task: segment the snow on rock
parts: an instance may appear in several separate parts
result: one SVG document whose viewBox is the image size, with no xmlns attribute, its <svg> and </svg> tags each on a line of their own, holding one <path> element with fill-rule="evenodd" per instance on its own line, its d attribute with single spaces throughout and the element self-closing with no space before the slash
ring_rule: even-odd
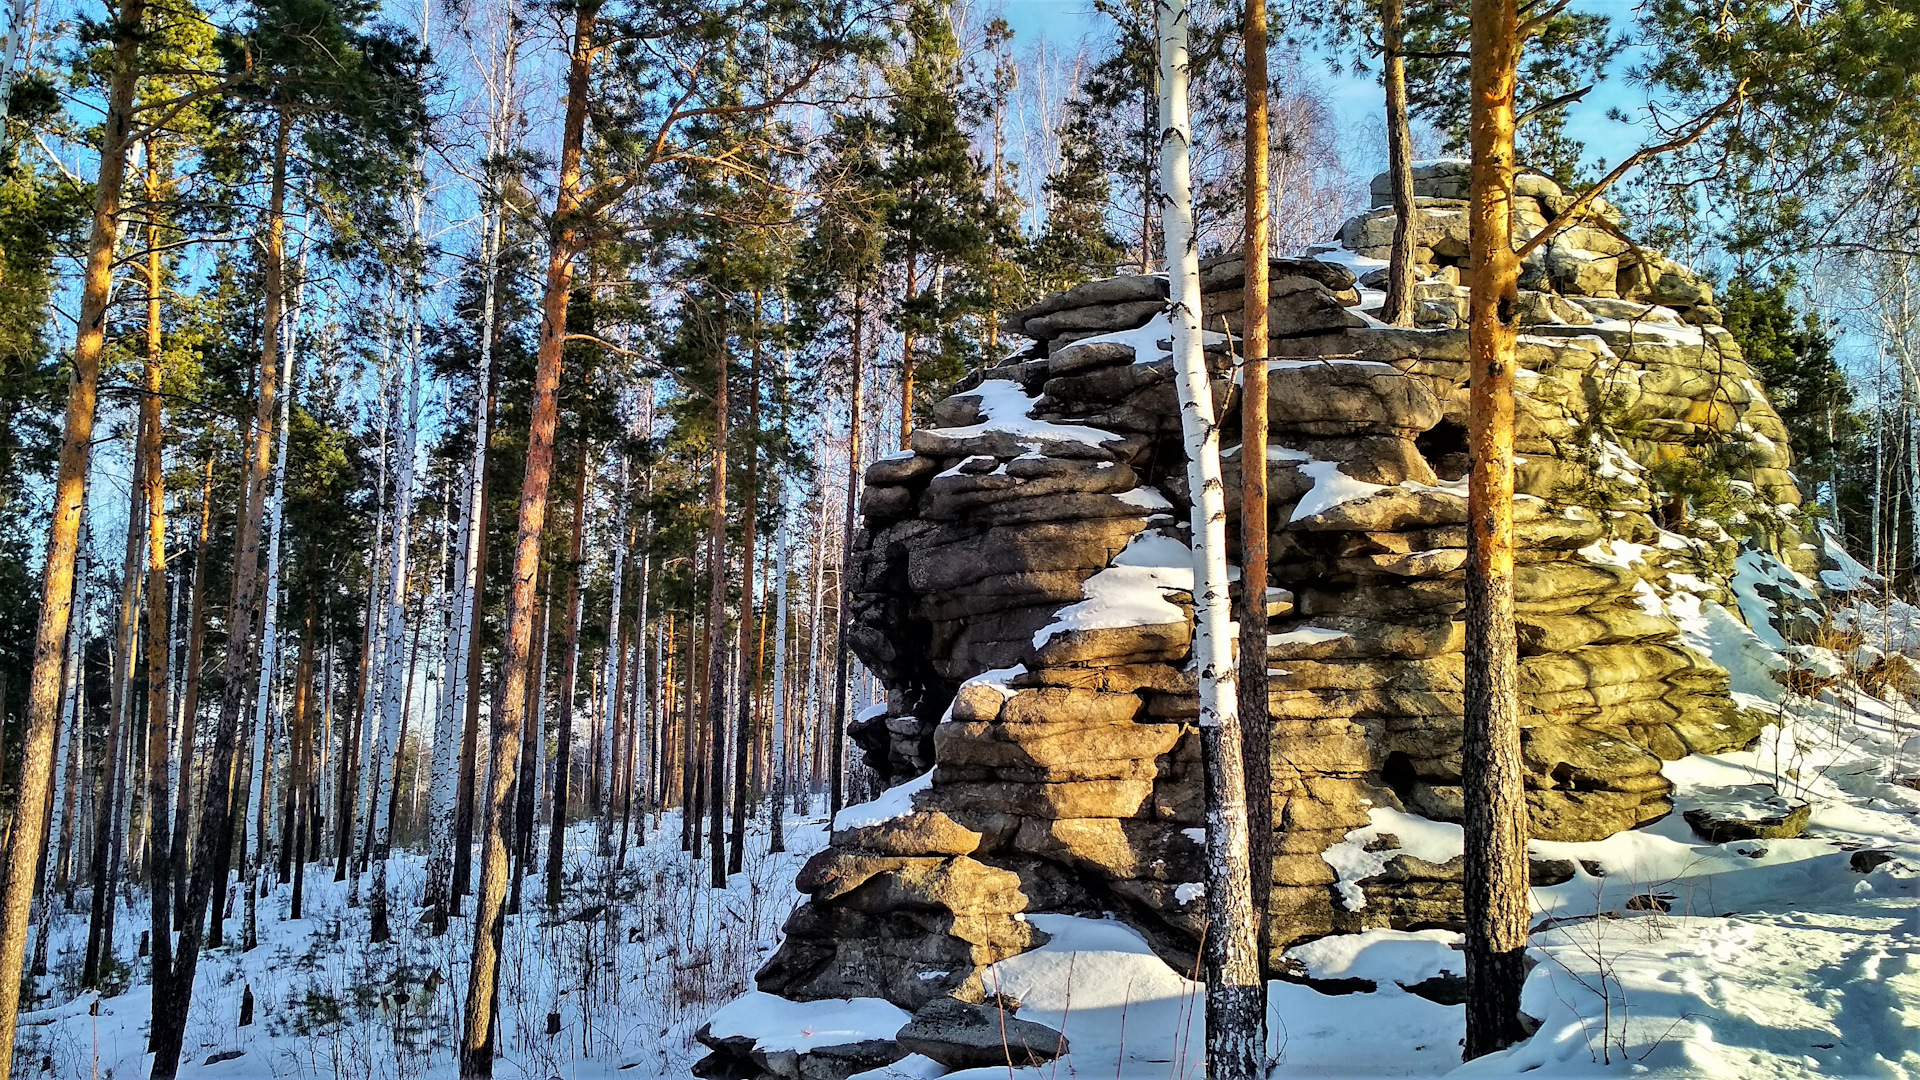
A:
<svg viewBox="0 0 1920 1080">
<path fill-rule="evenodd" d="M 1820 552 L 1824 562 L 1833 563 L 1833 568 L 1820 571 L 1821 584 L 1833 592 L 1861 592 L 1878 590 L 1884 586 L 1884 579 L 1852 557 L 1834 534 L 1830 526 L 1822 525 L 1820 532 Z"/>
<path fill-rule="evenodd" d="M 1387 489 L 1387 485 L 1376 484 L 1356 479 L 1341 471 L 1337 461 L 1308 460 L 1297 465 L 1297 469 L 1313 481 L 1313 486 L 1296 504 L 1290 519 L 1295 521 L 1321 513 L 1341 503 L 1371 496 Z"/>
<path fill-rule="evenodd" d="M 1392 984 L 1410 986 L 1444 974 L 1464 974 L 1464 954 L 1461 950 L 1462 934 L 1444 930 L 1403 931 L 1380 929 L 1353 934 L 1327 936 L 1286 950 L 1284 958 L 1298 963 L 1308 977 L 1315 980 L 1362 979 L 1383 987 Z"/>
<path fill-rule="evenodd" d="M 887 1065 L 851 1075 L 847 1080 L 929 1080 L 950 1074 L 945 1066 L 922 1055 L 913 1054 Z"/>
<path fill-rule="evenodd" d="M 1304 626 L 1280 633 L 1268 634 L 1268 647 L 1288 645 L 1315 645 L 1352 637 L 1348 631 L 1315 626 Z"/>
<path fill-rule="evenodd" d="M 1187 619 L 1186 611 L 1166 598 L 1167 592 L 1192 592 L 1194 579 L 1192 549 L 1170 534 L 1150 529 L 1135 535 L 1109 566 L 1087 579 L 1082 586 L 1083 600 L 1060 609 L 1054 621 L 1034 633 L 1033 644 L 1037 649 L 1060 633 L 1176 623 Z"/>
<path fill-rule="evenodd" d="M 1355 479 L 1339 469 L 1339 463 L 1319 460 L 1307 460 L 1294 465 L 1313 482 L 1313 486 L 1296 504 L 1289 520 L 1298 521 L 1315 516 L 1344 503 L 1366 498 L 1397 488 L 1408 491 L 1443 494 L 1465 499 L 1466 495 L 1466 479 L 1430 485 L 1408 480 L 1395 485 L 1383 485 Z"/>
<path fill-rule="evenodd" d="M 1009 667 L 990 669 L 964 681 L 957 690 L 965 690 L 972 687 L 986 688 L 997 692 L 1003 700 L 1013 697 L 1016 691 L 1010 684 L 1012 680 L 1027 673 L 1028 669 L 1024 664 L 1016 664 Z M 954 706 L 960 699 L 960 693 L 956 692 L 954 702 L 949 704 L 941 717 L 942 723 L 953 719 Z"/>
<path fill-rule="evenodd" d="M 1122 502 L 1153 512 L 1166 512 L 1174 509 L 1173 505 L 1156 488 L 1141 486 L 1114 496 Z"/>
<path fill-rule="evenodd" d="M 1624 569 L 1629 569 L 1638 564 L 1644 563 L 1649 552 L 1654 550 L 1653 546 L 1612 539 L 1605 539 L 1578 550 L 1578 554 L 1592 563 L 1615 566 Z"/>
<path fill-rule="evenodd" d="M 834 816 L 833 825 L 834 830 L 848 830 L 869 827 L 906 816 L 914 812 L 913 796 L 932 789 L 933 771 L 929 772 L 885 790 L 876 798 L 868 802 L 845 807 Z"/>
<path fill-rule="evenodd" d="M 1079 340 L 1076 345 L 1117 344 L 1132 348 L 1136 364 L 1151 363 L 1167 357 L 1167 351 L 1158 343 L 1172 340 L 1174 333 L 1170 314 L 1164 311 L 1155 315 L 1140 327 L 1103 334 Z M 1219 332 L 1203 330 L 1201 336 L 1203 347 L 1227 342 L 1227 336 Z"/>
<path fill-rule="evenodd" d="M 1366 898 L 1358 882 L 1380 873 L 1393 856 L 1404 853 L 1429 862 L 1444 863 L 1459 856 L 1463 849 L 1463 833 L 1460 825 L 1434 821 L 1388 807 L 1374 807 L 1369 812 L 1369 824 L 1348 833 L 1344 840 L 1322 852 L 1322 858 L 1338 875 L 1336 888 L 1348 911 L 1357 911 L 1365 908 Z"/>
<path fill-rule="evenodd" d="M 1736 571 L 1729 583 L 1746 623 L 1765 645 L 1776 650 L 1785 649 L 1786 641 L 1774 625 L 1778 604 L 1760 594 L 1760 587 L 1769 586 L 1786 596 L 1808 603 L 1818 603 L 1818 595 L 1814 583 L 1785 565 L 1768 553 L 1748 549 L 1741 552 L 1736 561 Z"/>
<path fill-rule="evenodd" d="M 799 1002 L 752 990 L 720 1009 L 710 1020 L 710 1034 L 717 1039 L 749 1038 L 763 1051 L 785 1050 L 803 1053 L 814 1049 L 889 1038 L 912 1017 L 910 1013 L 880 998 L 833 999 Z"/>
<path fill-rule="evenodd" d="M 918 438 L 938 444 L 959 444 L 969 439 L 992 434 L 1005 434 L 1023 442 L 1030 451 L 1038 452 L 1044 442 L 1067 443 L 1098 447 L 1116 438 L 1111 432 L 1083 425 L 1060 424 L 1033 418 L 1031 414 L 1035 402 L 1016 381 L 990 378 L 961 396 L 976 399 L 983 419 L 975 424 L 961 427 L 923 428 L 915 432 Z"/>
</svg>

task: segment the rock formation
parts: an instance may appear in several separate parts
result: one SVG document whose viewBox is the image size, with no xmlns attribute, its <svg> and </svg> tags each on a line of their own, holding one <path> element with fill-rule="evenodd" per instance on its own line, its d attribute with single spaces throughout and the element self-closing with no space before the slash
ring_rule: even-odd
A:
<svg viewBox="0 0 1920 1080">
<path fill-rule="evenodd" d="M 1203 913 L 1201 775 L 1192 671 L 1187 493 L 1161 277 L 1129 276 L 1087 283 L 1011 315 L 1006 326 L 1035 341 L 940 404 L 909 448 L 869 468 L 850 584 L 854 651 L 888 686 L 890 708 L 852 733 L 892 791 L 839 817 L 829 846 L 805 867 L 783 945 L 756 978 L 761 990 L 790 1000 L 879 997 L 911 1013 L 945 997 L 983 1001 L 982 968 L 1040 943 L 1029 912 L 1104 913 L 1127 921 L 1177 968 L 1191 968 Z M 1271 264 L 1270 662 L 1275 818 L 1270 966 L 1288 945 L 1332 932 L 1460 926 L 1460 869 L 1397 853 L 1394 836 L 1373 835 L 1366 878 L 1346 881 L 1330 852 L 1384 806 L 1439 820 L 1459 820 L 1466 390 L 1464 164 L 1439 162 L 1416 171 L 1419 327 L 1390 328 L 1372 318 L 1393 212 L 1377 208 L 1347 222 L 1336 244 Z M 1605 205 L 1528 259 L 1523 280 L 1516 515 L 1523 738 L 1534 836 L 1587 841 L 1648 823 L 1671 811 L 1661 761 L 1748 743 L 1761 722 L 1737 709 L 1697 633 L 1704 619 L 1733 617 L 1727 578 L 1744 539 L 1812 570 L 1798 532 L 1786 432 L 1720 321 L 1707 283 L 1627 238 Z M 1216 402 L 1226 419 L 1229 512 L 1238 518 L 1236 348 L 1244 264 L 1231 255 L 1202 264 L 1204 315 Z M 1567 200 L 1550 179 L 1522 176 L 1518 227 L 1528 236 Z M 709 1074 L 768 1072 L 748 1054 L 711 1058 Z M 1730 478 L 1708 493 L 1688 480 L 1707 473 Z M 1537 861 L 1537 880 L 1572 871 Z"/>
</svg>

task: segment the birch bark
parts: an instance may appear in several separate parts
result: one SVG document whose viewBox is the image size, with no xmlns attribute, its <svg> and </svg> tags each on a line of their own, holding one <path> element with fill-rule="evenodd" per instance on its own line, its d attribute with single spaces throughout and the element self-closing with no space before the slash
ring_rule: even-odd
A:
<svg viewBox="0 0 1920 1080">
<path fill-rule="evenodd" d="M 1187 0 L 1158 0 L 1160 147 L 1160 195 L 1165 258 L 1169 274 L 1173 356 L 1188 463 L 1194 579 L 1195 630 L 1193 652 L 1198 672 L 1199 718 L 1208 783 L 1205 969 L 1207 978 L 1206 1029 L 1208 1075 L 1217 1080 L 1248 1080 L 1265 1075 L 1261 1030 L 1263 998 L 1248 854 L 1249 839 L 1229 592 L 1225 502 L 1213 394 L 1201 339 L 1198 253 L 1193 214 L 1188 40 L 1190 13 Z"/>
</svg>

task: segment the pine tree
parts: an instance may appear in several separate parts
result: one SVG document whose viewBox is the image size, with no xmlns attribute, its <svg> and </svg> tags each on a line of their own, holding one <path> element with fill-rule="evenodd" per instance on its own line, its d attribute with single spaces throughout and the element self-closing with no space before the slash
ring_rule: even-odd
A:
<svg viewBox="0 0 1920 1080">
<path fill-rule="evenodd" d="M 891 108 L 877 128 L 883 181 L 894 194 L 887 208 L 884 254 L 899 274 L 901 294 L 892 319 L 902 337 L 900 445 L 906 446 L 921 401 L 937 401 L 973 366 L 971 353 L 979 347 L 956 332 L 955 319 L 970 308 L 988 308 L 996 254 L 993 245 L 998 205 L 988 196 L 984 173 L 971 154 L 970 140 L 961 125 L 959 45 L 943 0 L 910 0 L 904 22 L 904 59 L 886 70 Z M 915 388 L 920 380 L 929 383 L 921 394 Z"/>
<path fill-rule="evenodd" d="M 1126 254 L 1124 242 L 1110 230 L 1106 216 L 1111 184 L 1101 158 L 1097 140 L 1095 111 L 1083 97 L 1069 102 L 1059 130 L 1060 164 L 1044 181 L 1043 188 L 1047 196 L 1045 225 L 1025 255 L 1028 276 L 1033 288 L 1042 294 L 1062 291 L 1087 280 L 1112 276 Z"/>
<path fill-rule="evenodd" d="M 28 691 L 22 777 L 17 791 L 18 806 L 39 807 L 48 796 L 64 648 L 72 609 L 72 589 L 101 358 L 105 344 L 105 312 L 113 284 L 113 263 L 138 74 L 138 44 L 144 18 L 143 0 L 125 0 L 115 12 L 112 69 L 79 315 L 79 338 L 75 349 L 52 517 L 48 527 L 41 606 Z M 44 837 L 38 814 L 16 814 L 9 842 L 3 904 L 0 908 L 0 1080 L 10 1075 L 29 916 Z"/>
</svg>

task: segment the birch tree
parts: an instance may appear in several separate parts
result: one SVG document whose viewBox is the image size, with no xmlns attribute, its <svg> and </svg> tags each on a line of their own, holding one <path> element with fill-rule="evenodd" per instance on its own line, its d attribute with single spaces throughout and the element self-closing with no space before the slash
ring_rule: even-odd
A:
<svg viewBox="0 0 1920 1080">
<path fill-rule="evenodd" d="M 1160 197 L 1165 259 L 1169 276 L 1173 355 L 1187 463 L 1194 584 L 1194 657 L 1198 673 L 1199 717 L 1208 790 L 1205 954 L 1207 1071 L 1214 1080 L 1247 1080 L 1264 1076 L 1264 1047 L 1260 1036 L 1264 998 L 1252 896 L 1245 780 L 1230 610 L 1225 507 L 1217 421 L 1201 335 L 1199 257 L 1194 229 L 1188 85 L 1190 66 L 1187 44 L 1190 14 L 1187 0 L 1157 0 L 1159 54 Z"/>
<path fill-rule="evenodd" d="M 386 763 L 395 760 L 406 701 L 405 644 L 407 590 L 410 564 L 411 515 L 413 507 L 419 407 L 419 366 L 412 351 L 399 367 L 395 396 L 405 395 L 397 410 L 399 414 L 393 540 L 385 592 L 386 614 L 381 662 L 383 669 L 380 733 L 371 783 L 374 822 L 372 852 L 375 873 L 370 906 L 371 940 L 377 944 L 391 936 L 387 921 L 387 865 L 392 823 L 392 800 L 380 798 L 380 778 L 387 774 Z"/>
</svg>

